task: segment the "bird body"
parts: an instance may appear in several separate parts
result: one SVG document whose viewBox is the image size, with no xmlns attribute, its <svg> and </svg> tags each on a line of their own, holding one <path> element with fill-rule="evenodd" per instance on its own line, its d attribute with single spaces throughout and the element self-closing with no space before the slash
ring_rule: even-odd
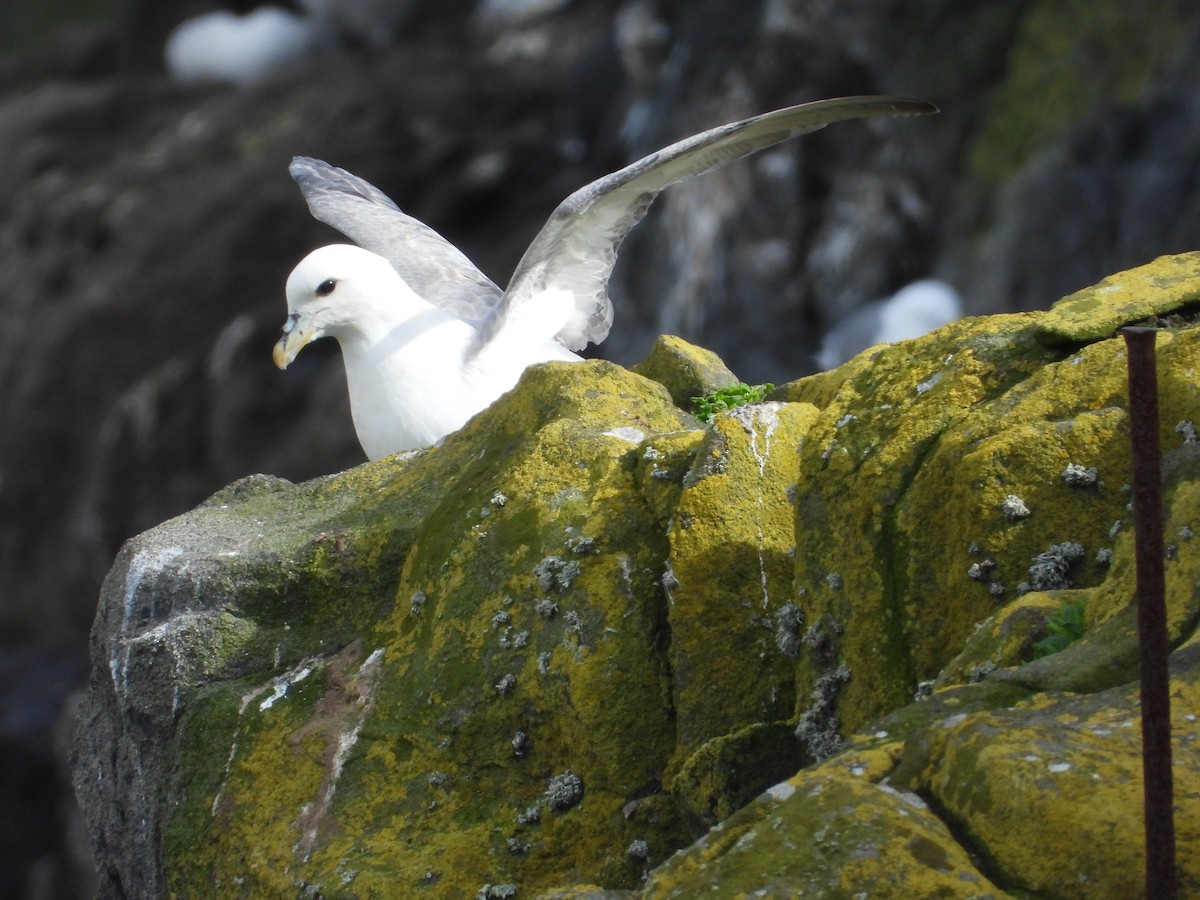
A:
<svg viewBox="0 0 1200 900">
<path fill-rule="evenodd" d="M 286 289 L 289 317 L 274 352 L 275 364 L 284 369 L 308 342 L 327 335 L 338 340 L 343 354 L 355 429 L 370 459 L 438 442 L 514 385 L 526 367 L 537 362 L 580 359 L 573 351 L 605 339 L 613 319 L 606 286 L 621 242 L 664 187 L 836 121 L 873 116 L 935 113 L 933 105 L 896 97 L 849 97 L 803 104 L 715 128 L 678 142 L 577 190 L 559 205 L 520 260 L 506 290 L 502 291 L 451 244 L 426 225 L 403 213 L 387 196 L 361 178 L 318 160 L 297 156 L 289 168 L 315 217 L 341 231 L 359 246 L 332 245 L 314 250 L 291 272 Z"/>
<path fill-rule="evenodd" d="M 355 431 L 368 458 L 377 459 L 400 450 L 431 445 L 462 426 L 474 414 L 512 387 L 528 364 L 555 359 L 578 360 L 578 356 L 553 340 L 553 320 L 548 316 L 538 317 L 542 327 L 528 328 L 517 318 L 484 348 L 475 348 L 476 329 L 468 322 L 418 296 L 382 257 L 352 245 L 336 244 L 314 250 L 293 271 L 287 282 L 287 296 L 330 301 L 304 321 L 290 317 L 284 338 L 276 346 L 275 360 L 282 367 L 287 366 L 288 338 L 297 347 L 324 336 L 336 338 L 343 354 Z M 563 305 L 566 297 L 550 295 L 544 303 L 532 304 L 530 310 Z"/>
</svg>

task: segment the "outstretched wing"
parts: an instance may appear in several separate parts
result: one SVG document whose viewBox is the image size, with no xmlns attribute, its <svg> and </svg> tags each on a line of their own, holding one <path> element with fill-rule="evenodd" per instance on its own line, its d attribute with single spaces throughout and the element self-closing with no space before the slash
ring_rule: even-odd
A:
<svg viewBox="0 0 1200 900">
<path fill-rule="evenodd" d="M 503 292 L 480 271 L 452 244 L 427 225 L 401 211 L 395 203 L 376 187 L 345 170 L 313 158 L 294 157 L 289 169 L 315 218 L 333 227 L 365 249 L 384 257 L 415 292 L 429 302 L 467 320 L 481 320 L 500 300 Z"/>
<path fill-rule="evenodd" d="M 480 325 L 475 346 L 485 344 L 501 329 L 510 309 L 549 288 L 566 289 L 574 294 L 575 308 L 556 339 L 574 351 L 605 338 L 612 323 L 612 306 L 605 290 L 622 240 L 644 215 L 659 192 L 669 185 L 837 121 L 874 116 L 913 115 L 937 112 L 937 106 L 920 101 L 889 96 L 863 96 L 822 100 L 786 108 L 722 126 L 685 139 L 649 155 L 578 190 L 561 203 L 532 242 L 514 272 L 505 296 Z"/>
</svg>

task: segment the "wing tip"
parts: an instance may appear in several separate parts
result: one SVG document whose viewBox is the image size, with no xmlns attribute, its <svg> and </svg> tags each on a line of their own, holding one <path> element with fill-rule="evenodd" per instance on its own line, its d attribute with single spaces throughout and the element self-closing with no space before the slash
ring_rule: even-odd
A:
<svg viewBox="0 0 1200 900">
<path fill-rule="evenodd" d="M 293 156 L 288 166 L 289 173 L 298 183 L 302 178 L 316 176 L 333 168 L 329 163 L 316 158 L 298 155 Z"/>
<path fill-rule="evenodd" d="M 899 114 L 924 115 L 937 114 L 941 112 L 941 108 L 936 104 L 922 100 L 904 97 L 898 97 L 894 99 L 900 106 Z"/>
<path fill-rule="evenodd" d="M 810 104 L 800 104 L 805 106 L 810 105 L 833 105 L 849 103 L 880 107 L 896 115 L 925 115 L 939 113 L 942 109 L 937 105 L 927 101 L 903 96 L 882 94 L 884 95 L 858 95 L 814 101 Z"/>
</svg>

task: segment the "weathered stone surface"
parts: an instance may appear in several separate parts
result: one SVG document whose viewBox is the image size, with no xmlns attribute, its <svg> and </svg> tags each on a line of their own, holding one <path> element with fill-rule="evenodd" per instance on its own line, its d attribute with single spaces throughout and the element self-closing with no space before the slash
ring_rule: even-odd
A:
<svg viewBox="0 0 1200 900">
<path fill-rule="evenodd" d="M 1194 253 L 1161 258 L 1153 264 L 1115 274 L 1058 301 L 1047 314 L 1039 317 L 1036 334 L 1046 344 L 1065 344 L 1092 341 L 1111 336 L 1122 326 L 1150 319 L 1154 316 L 1200 302 L 1198 279 L 1200 275 L 1200 259 Z"/>
<path fill-rule="evenodd" d="M 1113 297 L 1116 310 L 1103 313 L 1105 339 L 1056 351 L 1039 342 L 1047 332 L 1042 320 L 1064 322 L 1063 311 L 963 320 L 922 339 L 869 352 L 836 370 L 783 386 L 774 396 L 818 405 L 822 413 L 800 447 L 801 473 L 796 494 L 797 534 L 796 587 L 811 623 L 828 617 L 840 660 L 851 672 L 837 703 L 844 723 L 852 730 L 908 699 L 913 683 L 933 678 L 946 663 L 946 647 L 962 647 L 978 623 L 1024 591 L 1099 584 L 1108 570 L 1096 553 L 1112 549 L 1114 533 L 1127 526 L 1128 436 L 1124 409 L 1125 373 L 1123 340 L 1110 334 L 1120 322 L 1182 308 L 1195 291 L 1195 254 L 1162 259 L 1111 281 L 1132 286 L 1119 292 L 1094 289 L 1088 297 Z M 1160 338 L 1163 447 L 1178 447 L 1184 439 L 1175 426 L 1196 417 L 1197 389 L 1189 373 L 1200 363 L 1200 346 L 1190 328 Z M 1064 561 L 1060 572 L 1036 558 L 1074 544 L 1083 549 L 1080 558 Z M 1174 283 L 1175 307 L 1164 306 L 1150 284 Z M 1067 469 L 1094 470 L 1094 480 L 1082 485 Z M 1134 302 L 1135 285 L 1143 285 L 1144 303 Z M 815 669 L 806 676 L 812 685 L 821 674 Z"/>
<path fill-rule="evenodd" d="M 948 717 L 909 742 L 898 782 L 929 797 L 967 840 L 985 851 L 993 877 L 1005 885 L 1041 896 L 1069 898 L 1139 896 L 1144 882 L 1141 737 L 1136 684 L 1091 694 L 1039 693 L 1009 709 Z M 1200 646 L 1194 641 L 1173 654 L 1171 690 L 1173 767 L 1180 897 L 1195 896 L 1200 889 L 1200 808 L 1194 800 L 1200 791 L 1200 724 Z"/>
<path fill-rule="evenodd" d="M 772 402 L 738 408 L 717 418 L 707 433 L 684 484 L 669 531 L 670 550 L 666 578 L 671 639 L 670 652 L 678 748 L 684 757 L 709 739 L 758 722 L 782 721 L 790 717 L 795 706 L 795 667 L 803 614 L 792 588 L 793 518 L 790 495 L 799 474 L 797 448 L 819 414 L 811 404 Z M 797 620 L 783 623 L 791 613 Z"/>
<path fill-rule="evenodd" d="M 999 898 L 1004 896 L 976 867 L 945 825 L 918 796 L 851 776 L 817 770 L 780 783 L 655 871 L 641 896 L 649 900 L 706 896 L 817 897 L 890 897 Z"/>
<path fill-rule="evenodd" d="M 574 871 L 618 886 L 636 874 L 623 849 L 640 836 L 661 856 L 687 839 L 677 812 L 651 803 L 675 744 L 665 654 L 666 612 L 660 578 L 668 543 L 649 506 L 636 503 L 635 462 L 646 435 L 696 427 L 654 383 L 600 362 L 534 369 L 508 401 L 437 448 L 298 487 L 261 479 L 234 488 L 127 546 L 106 586 L 95 651 L 99 668 L 81 734 L 80 790 L 100 817 L 93 824 L 124 884 L 189 894 L 241 884 L 258 895 L 281 895 L 305 883 L 369 894 L 400 884 L 464 896 L 491 882 L 546 886 Z M 121 837 L 131 819 L 156 823 L 130 843 Z M 620 810 L 639 799 L 644 807 L 626 817 Z"/>
<path fill-rule="evenodd" d="M 626 890 L 643 897 L 807 888 L 836 896 L 875 887 L 884 896 L 995 896 L 1008 889 L 1097 898 L 1137 885 L 1138 755 L 1133 687 L 1132 546 L 1127 514 L 1122 340 L 1113 336 L 1051 347 L 1039 339 L 1039 314 L 965 320 L 919 340 L 875 349 L 832 372 L 781 387 L 771 401 L 723 413 L 707 428 L 674 405 L 665 387 L 606 362 L 535 366 L 507 396 L 440 445 L 297 486 L 262 476 L 236 483 L 194 511 L 129 542 L 108 578 L 93 637 L 94 674 L 78 742 L 76 776 L 101 862 L 102 892 L 201 894 L 233 887 L 267 897 L 305 890 L 350 897 L 404 890 L 434 897 Z M 1177 325 L 1159 337 L 1169 536 L 1168 589 L 1179 756 L 1194 756 L 1200 549 L 1200 453 L 1194 440 L 1200 343 L 1185 306 L 1154 309 Z M 1049 614 L 1078 597 L 1088 602 L 1084 636 L 1061 652 L 1028 662 Z M 1132 285 L 1194 265 L 1188 256 L 1121 276 Z M 1180 798 L 1200 791 L 1195 760 L 1177 766 Z M 1085 788 L 1103 784 L 1103 814 L 1086 827 Z M 1124 821 L 1112 864 L 1096 827 Z M 1047 828 L 1093 835 L 1083 846 L 1052 841 Z M 1197 822 L 1181 817 L 1181 847 L 1198 846 Z M 1200 874 L 1184 861 L 1181 882 L 1193 890 Z"/>
<path fill-rule="evenodd" d="M 673 400 L 681 408 L 690 410 L 692 399 L 738 383 L 738 379 L 714 352 L 692 345 L 674 335 L 664 335 L 657 338 L 645 358 L 631 368 L 631 370 L 666 386 Z"/>
</svg>

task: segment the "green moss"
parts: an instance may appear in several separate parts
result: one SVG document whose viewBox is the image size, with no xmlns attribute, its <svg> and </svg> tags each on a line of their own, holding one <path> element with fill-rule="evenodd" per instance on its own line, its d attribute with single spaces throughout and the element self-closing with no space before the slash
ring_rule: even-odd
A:
<svg viewBox="0 0 1200 900">
<path fill-rule="evenodd" d="M 774 618 L 781 608 L 797 600 L 792 583 L 793 515 L 788 493 L 798 474 L 795 447 L 804 440 L 817 411 L 806 404 L 765 404 L 718 417 L 699 449 L 669 528 L 670 551 L 664 573 L 668 583 L 671 666 L 674 704 L 678 720 L 676 765 L 704 742 L 741 726 L 788 719 L 794 711 L 794 657 L 781 652 L 776 642 Z"/>
<path fill-rule="evenodd" d="M 1045 624 L 1048 634 L 1033 645 L 1033 658 L 1039 658 L 1060 652 L 1083 635 L 1085 627 L 1084 617 L 1087 601 L 1079 600 L 1061 606 L 1047 617 Z"/>
<path fill-rule="evenodd" d="M 655 870 L 641 896 L 655 900 L 696 897 L 712 893 L 714 884 L 727 896 L 854 896 L 859 893 L 888 896 L 957 897 L 1000 895 L 993 885 L 981 874 L 944 825 L 916 798 L 855 778 L 825 773 L 802 774 L 771 789 L 691 848 Z"/>
<path fill-rule="evenodd" d="M 985 849 L 990 869 L 1011 888 L 1045 896 L 1106 896 L 1138 893 L 1142 886 L 1141 743 L 1137 727 L 1137 686 L 1126 686 L 1090 695 L 1038 694 L 1008 710 L 995 710 L 946 720 L 925 732 L 914 766 L 892 780 L 930 795 L 966 840 Z M 1176 791 L 1188 792 L 1200 783 L 1200 762 L 1188 749 L 1194 727 L 1180 717 L 1174 733 Z M 1190 666 L 1172 680 L 1172 700 L 1190 709 L 1198 702 L 1196 668 Z M 1176 827 L 1180 847 L 1192 846 L 1200 837 L 1200 815 L 1183 804 L 1176 808 Z M 1189 853 L 1179 856 L 1181 893 L 1200 887 L 1200 870 Z"/>
<path fill-rule="evenodd" d="M 484 883 L 548 884 L 571 859 L 610 884 L 634 883 L 639 874 L 623 853 L 635 836 L 620 809 L 660 779 L 674 739 L 664 655 L 665 615 L 658 575 L 668 545 L 651 508 L 641 503 L 636 482 L 642 435 L 677 431 L 687 423 L 660 389 L 605 362 L 583 367 L 541 367 L 525 376 L 533 383 L 435 449 L 401 463 L 403 480 L 385 483 L 368 519 L 325 532 L 305 546 L 300 588 L 269 616 L 301 629 L 348 619 L 367 634 L 363 648 L 381 647 L 389 674 L 369 696 L 370 718 L 358 733 L 337 709 L 353 678 L 334 679 L 306 723 L 284 729 L 309 735 L 302 744 L 312 769 L 296 768 L 299 793 L 320 796 L 332 749 L 351 732 L 355 740 L 317 827 L 311 853 L 290 862 L 291 877 L 332 889 L 349 866 L 356 893 L 385 892 L 397 882 L 418 886 L 430 871 L 440 888 L 468 895 Z M 277 775 L 256 762 L 284 752 L 253 737 L 254 753 L 240 751 L 229 781 L 264 793 L 263 814 L 277 823 L 267 844 L 294 847 L 302 832 L 300 795 L 266 787 Z M 546 809 L 537 825 L 518 825 L 517 811 L 542 803 L 549 775 L 569 769 L 581 774 L 585 788 L 581 804 L 562 813 Z M 229 881 L 244 868 L 224 843 L 208 860 L 211 879 Z M 678 844 L 677 823 L 665 822 L 647 835 L 666 852 Z M 558 614 L 548 619 L 536 611 L 539 597 L 557 602 Z M 414 493 L 430 482 L 440 488 L 413 510 Z M 506 850 L 509 837 L 530 843 L 529 853 L 514 855 Z M 571 577 L 548 578 L 547 560 L 563 561 L 554 571 Z M 519 756 L 511 743 L 517 731 L 528 737 Z M 597 427 L 581 430 L 573 421 L 585 413 Z M 629 746 L 630 721 L 636 722 L 641 741 Z M 415 615 L 411 598 L 419 592 L 426 598 Z"/>
<path fill-rule="evenodd" d="M 1046 617 L 1063 604 L 1063 598 L 1074 593 L 1069 591 L 1039 591 L 1026 594 L 1011 602 L 979 624 L 963 645 L 962 649 L 955 657 L 937 676 L 936 683 L 937 687 L 976 682 L 998 668 L 1017 666 L 1033 657 L 1033 644 L 1044 635 Z"/>
<path fill-rule="evenodd" d="M 745 405 L 762 402 L 769 393 L 774 390 L 775 385 L 770 383 L 751 385 L 740 382 L 739 383 L 718 389 L 703 395 L 690 397 L 694 413 L 701 422 L 710 423 L 717 414 L 729 411 Z"/>
<path fill-rule="evenodd" d="M 833 760 L 838 760 L 847 755 L 852 756 L 863 748 L 909 740 L 922 731 L 949 717 L 1011 706 L 1027 698 L 1033 691 L 1019 685 L 998 681 L 984 680 L 976 683 L 935 689 L 929 696 L 905 705 L 870 723 L 858 733 L 848 739 L 846 750 Z M 897 775 L 899 785 L 905 783 L 901 776 Z M 911 755 L 905 750 L 906 759 Z"/>
<path fill-rule="evenodd" d="M 821 415 L 800 445 L 800 477 L 796 492 L 796 534 L 795 589 L 804 593 L 810 622 L 826 616 L 843 630 L 833 638 L 833 653 L 850 667 L 851 678 L 838 702 L 842 721 L 852 729 L 908 701 L 919 678 L 925 678 L 947 661 L 946 651 L 995 606 L 985 593 L 974 608 L 947 601 L 959 596 L 954 571 L 937 558 L 949 552 L 962 553 L 962 580 L 968 567 L 965 535 L 978 520 L 977 506 L 947 503 L 947 491 L 962 475 L 929 463 L 943 449 L 946 431 L 966 428 L 971 413 L 1044 365 L 1048 355 L 1031 339 L 1028 317 L 1014 316 L 958 322 L 925 338 L 873 352 L 867 366 L 856 360 L 818 379 L 808 379 L 782 388 L 781 395 L 823 404 Z M 797 696 L 808 697 L 825 667 L 802 660 Z"/>
<path fill-rule="evenodd" d="M 705 830 L 724 820 L 769 787 L 791 776 L 807 762 L 790 726 L 784 723 L 764 724 L 752 725 L 730 734 L 709 740 L 686 760 L 671 783 L 671 790 L 698 829 Z"/>
<path fill-rule="evenodd" d="M 294 891 L 294 881 L 270 864 L 268 855 L 244 850 L 278 845 L 293 846 L 299 838 L 295 817 L 306 799 L 318 796 L 325 768 L 323 757 L 325 748 L 317 735 L 306 728 L 328 684 L 328 669 L 316 664 L 295 671 L 284 695 L 274 696 L 277 682 L 241 680 L 205 692 L 189 710 L 180 724 L 178 751 L 188 777 L 176 786 L 176 809 L 164 836 L 164 853 L 173 863 L 168 868 L 170 890 L 183 896 L 200 895 L 199 885 L 208 883 L 218 890 L 232 890 L 237 878 L 260 886 L 268 895 Z M 220 859 L 238 860 L 231 870 L 214 865 Z M 224 767 L 210 764 L 223 759 Z"/>
<path fill-rule="evenodd" d="M 1039 317 L 1035 331 L 1038 340 L 1048 345 L 1092 341 L 1113 336 L 1120 327 L 1179 310 L 1200 300 L 1200 252 L 1161 257 L 1146 265 L 1110 276 L 1097 284 L 1083 289 L 1057 302 L 1049 312 Z"/>
</svg>

